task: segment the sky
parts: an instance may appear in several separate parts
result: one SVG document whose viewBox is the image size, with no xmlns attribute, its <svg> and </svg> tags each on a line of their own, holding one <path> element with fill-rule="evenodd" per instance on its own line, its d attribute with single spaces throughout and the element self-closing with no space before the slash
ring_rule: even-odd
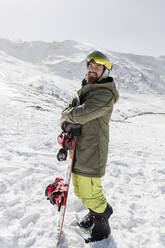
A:
<svg viewBox="0 0 165 248">
<path fill-rule="evenodd" d="M 4 38 L 29 41 L 37 40 L 48 41 L 55 41 L 72 40 L 90 43 L 109 50 L 118 52 L 157 56 L 165 55 L 165 0 L 80 0 L 0 0 L 0 38 Z"/>
</svg>

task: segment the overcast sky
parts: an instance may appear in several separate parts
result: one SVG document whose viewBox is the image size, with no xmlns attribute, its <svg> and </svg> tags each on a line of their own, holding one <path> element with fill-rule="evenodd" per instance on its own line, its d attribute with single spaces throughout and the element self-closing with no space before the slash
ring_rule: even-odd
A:
<svg viewBox="0 0 165 248">
<path fill-rule="evenodd" d="M 6 38 L 29 41 L 34 40 L 52 41 L 73 40 L 91 43 L 113 51 L 138 54 L 155 55 L 153 56 L 165 55 L 165 0 L 0 0 L 0 38 Z"/>
</svg>

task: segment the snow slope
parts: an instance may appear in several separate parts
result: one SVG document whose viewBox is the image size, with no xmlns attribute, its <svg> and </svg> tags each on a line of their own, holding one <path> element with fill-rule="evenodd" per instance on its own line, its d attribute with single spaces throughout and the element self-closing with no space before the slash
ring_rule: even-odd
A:
<svg viewBox="0 0 165 248">
<path fill-rule="evenodd" d="M 48 43 L 40 42 L 16 42 L 0 39 L 0 165 L 0 190 L 1 194 L 0 205 L 0 248 L 53 248 L 54 246 L 57 217 L 56 209 L 46 201 L 44 194 L 45 188 L 57 176 L 65 176 L 68 161 L 63 163 L 57 161 L 56 156 L 59 146 L 56 139 L 60 131 L 59 123 L 61 111 L 80 87 L 85 71 L 84 58 L 89 51 L 97 48 L 92 45 L 70 41 Z M 86 212 L 84 207 L 74 194 L 71 186 L 62 240 L 59 247 L 64 248 L 88 247 L 127 248 L 137 247 L 142 248 L 163 248 L 165 244 L 165 213 L 164 209 L 165 177 L 164 165 L 165 137 L 165 104 L 164 71 L 165 59 L 164 55 L 158 58 L 117 53 L 103 50 L 109 55 L 114 65 L 113 75 L 120 93 L 120 101 L 116 104 L 111 123 L 110 134 L 111 140 L 109 148 L 109 157 L 107 165 L 106 175 L 103 179 L 103 187 L 108 200 L 114 208 L 114 213 L 111 219 L 112 234 L 110 239 L 94 244 L 86 244 L 74 230 L 73 219 L 75 211 L 80 215 Z"/>
</svg>

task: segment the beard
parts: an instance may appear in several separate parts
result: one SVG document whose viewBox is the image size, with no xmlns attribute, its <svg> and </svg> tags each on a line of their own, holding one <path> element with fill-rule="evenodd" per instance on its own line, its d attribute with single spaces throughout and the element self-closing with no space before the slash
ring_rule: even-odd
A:
<svg viewBox="0 0 165 248">
<path fill-rule="evenodd" d="M 86 76 L 86 79 L 88 83 L 95 83 L 98 79 L 97 73 L 93 72 L 88 72 Z"/>
</svg>

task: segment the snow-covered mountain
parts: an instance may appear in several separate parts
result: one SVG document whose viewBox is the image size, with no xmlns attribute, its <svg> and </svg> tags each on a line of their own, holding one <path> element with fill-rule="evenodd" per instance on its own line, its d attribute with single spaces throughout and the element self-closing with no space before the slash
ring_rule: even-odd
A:
<svg viewBox="0 0 165 248">
<path fill-rule="evenodd" d="M 99 48 L 92 45 L 86 44 L 81 44 L 77 42 L 73 41 L 56 42 L 48 43 L 39 41 L 31 42 L 15 42 L 8 40 L 0 39 L 0 51 L 4 51 L 8 55 L 25 62 L 29 62 L 45 66 L 51 71 L 55 74 L 67 79 L 75 80 L 81 80 L 84 76 L 86 70 L 84 60 L 89 51 L 93 50 L 94 48 L 99 49 Z M 144 93 L 152 93 L 165 94 L 165 89 L 164 85 L 165 83 L 165 56 L 161 56 L 157 58 L 148 56 L 143 56 L 128 54 L 123 54 L 101 49 L 104 52 L 108 55 L 113 64 L 113 70 L 112 74 L 116 80 L 119 88 L 131 91 L 137 93 L 137 92 Z"/>
<path fill-rule="evenodd" d="M 164 173 L 164 155 L 165 147 L 164 143 L 165 135 L 164 129 L 165 123 L 165 70 L 165 56 L 157 57 L 141 56 L 129 54 L 123 54 L 110 51 L 89 44 L 70 41 L 46 43 L 41 41 L 29 42 L 15 41 L 0 39 L 0 167 L 1 171 L 0 178 L 0 190 L 1 194 L 0 207 L 0 247 L 5 248 L 53 248 L 55 235 L 57 214 L 55 208 L 45 200 L 44 191 L 46 186 L 57 176 L 65 176 L 66 167 L 68 162 L 62 163 L 57 162 L 56 156 L 59 146 L 56 139 L 60 131 L 59 121 L 62 109 L 81 86 L 81 81 L 86 73 L 85 56 L 94 49 L 100 50 L 108 55 L 113 65 L 112 75 L 120 92 L 120 100 L 116 105 L 113 113 L 110 132 L 111 141 L 109 148 L 109 157 L 106 175 L 103 180 L 104 189 L 108 200 L 114 206 L 114 214 L 111 219 L 112 235 L 110 239 L 96 244 L 85 245 L 83 240 L 75 233 L 71 223 L 75 212 L 84 213 L 85 209 L 75 196 L 71 187 L 68 205 L 68 213 L 65 220 L 63 238 L 59 247 L 64 248 L 88 247 L 129 248 L 133 247 L 146 248 L 163 248 L 165 244 L 163 229 L 165 224 L 164 197 L 165 190 Z"/>
</svg>

